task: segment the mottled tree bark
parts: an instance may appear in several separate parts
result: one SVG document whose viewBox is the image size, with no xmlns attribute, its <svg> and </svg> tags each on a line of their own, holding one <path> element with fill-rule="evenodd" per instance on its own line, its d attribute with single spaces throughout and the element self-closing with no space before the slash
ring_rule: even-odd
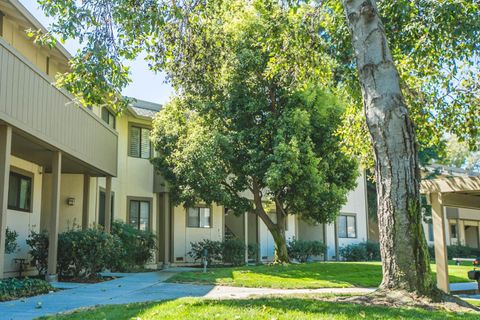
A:
<svg viewBox="0 0 480 320">
<path fill-rule="evenodd" d="M 401 90 L 399 76 L 389 49 L 384 28 L 377 11 L 375 0 L 342 0 L 352 38 L 352 42 L 356 57 L 360 83 L 362 90 L 364 109 L 367 124 L 371 137 L 375 154 L 375 170 L 377 182 L 378 204 L 378 218 L 383 274 L 381 289 L 405 290 L 424 295 L 430 295 L 433 291 L 433 284 L 430 272 L 427 247 L 421 222 L 420 196 L 419 191 L 420 178 L 417 154 L 417 147 L 414 126 L 408 114 L 408 109 Z"/>
<path fill-rule="evenodd" d="M 262 202 L 261 191 L 255 183 L 252 191 L 253 192 L 254 200 L 255 212 L 265 224 L 270 232 L 274 240 L 274 263 L 286 263 L 290 262 L 289 258 L 286 244 L 285 229 L 285 223 L 286 215 L 282 208 L 277 205 L 276 208 L 277 221 L 275 224 L 265 211 Z"/>
</svg>

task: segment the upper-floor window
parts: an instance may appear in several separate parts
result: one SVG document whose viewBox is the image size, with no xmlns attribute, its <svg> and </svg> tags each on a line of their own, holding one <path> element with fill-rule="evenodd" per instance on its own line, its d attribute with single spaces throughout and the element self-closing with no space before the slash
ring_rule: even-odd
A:
<svg viewBox="0 0 480 320">
<path fill-rule="evenodd" d="M 101 116 L 103 121 L 107 123 L 111 128 L 115 129 L 116 125 L 116 121 L 115 116 L 111 111 L 104 107 L 101 112 L 102 112 Z"/>
<path fill-rule="evenodd" d="M 150 129 L 133 125 L 131 125 L 129 129 L 129 147 L 128 152 L 129 156 L 134 157 L 148 159 L 151 157 L 151 152 L 150 133 Z"/>
<path fill-rule="evenodd" d="M 1 10 L 0 12 L 0 36 L 3 36 L 3 20 L 4 14 Z"/>
<path fill-rule="evenodd" d="M 341 238 L 357 238 L 356 218 L 355 216 L 351 215 L 340 215 L 338 218 L 338 237 Z"/>
<path fill-rule="evenodd" d="M 32 178 L 19 174 L 15 172 L 10 172 L 9 182 L 8 201 L 8 208 L 14 210 L 31 212 L 32 190 Z"/>
<path fill-rule="evenodd" d="M 210 208 L 206 207 L 192 207 L 187 209 L 187 227 L 194 228 L 210 228 L 211 226 L 211 212 Z"/>
</svg>

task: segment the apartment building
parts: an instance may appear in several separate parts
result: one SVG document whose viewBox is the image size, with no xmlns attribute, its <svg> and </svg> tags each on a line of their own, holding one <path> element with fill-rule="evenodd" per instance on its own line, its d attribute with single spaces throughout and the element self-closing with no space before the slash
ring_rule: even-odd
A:
<svg viewBox="0 0 480 320">
<path fill-rule="evenodd" d="M 161 176 L 157 174 L 149 160 L 154 155 L 149 138 L 153 117 L 162 108 L 158 104 L 137 100 L 119 118 L 106 108 L 85 108 L 78 105 L 70 95 L 53 84 L 55 75 L 68 70 L 69 53 L 59 44 L 54 48 L 37 47 L 26 35 L 25 29 L 44 29 L 37 19 L 16 0 L 0 0 L 0 276 L 14 276 L 19 267 L 15 259 L 28 259 L 28 248 L 25 241 L 31 231 L 47 230 L 50 238 L 48 274 L 54 279 L 56 274 L 57 233 L 73 228 L 84 228 L 101 224 L 108 233 L 112 220 L 122 220 L 142 230 L 149 230 L 157 234 L 158 250 L 149 267 L 160 268 L 167 265 L 193 263 L 188 254 L 192 243 L 205 239 L 218 240 L 235 237 L 260 247 L 258 262 L 267 262 L 273 258 L 273 239 L 264 224 L 252 212 L 239 217 L 228 213 L 223 206 L 201 204 L 192 208 L 172 205 L 167 185 Z M 312 225 L 294 216 L 289 217 L 287 225 L 287 238 L 324 241 L 328 246 L 327 259 L 336 259 L 338 247 L 367 240 L 367 220 L 365 175 L 358 177 L 358 187 L 348 195 L 348 201 L 336 223 L 331 225 Z M 4 254 L 5 232 L 7 227 L 18 232 L 18 250 L 11 254 Z"/>
</svg>

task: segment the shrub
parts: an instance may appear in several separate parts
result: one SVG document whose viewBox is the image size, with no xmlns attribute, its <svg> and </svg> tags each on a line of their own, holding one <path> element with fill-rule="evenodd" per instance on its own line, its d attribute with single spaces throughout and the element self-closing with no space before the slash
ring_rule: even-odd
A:
<svg viewBox="0 0 480 320">
<path fill-rule="evenodd" d="M 257 244 L 249 244 L 248 247 L 248 253 L 249 259 L 255 260 L 255 262 L 258 258 L 259 249 L 259 245 Z"/>
<path fill-rule="evenodd" d="M 207 261 L 209 265 L 216 263 L 220 263 L 222 260 L 222 256 L 223 246 L 221 241 L 215 241 L 204 239 L 203 241 L 197 242 L 191 242 L 191 249 L 187 254 L 195 260 L 195 261 L 202 260 L 204 256 L 204 251 L 206 248 L 208 252 L 207 257 Z"/>
<path fill-rule="evenodd" d="M 319 241 L 314 241 L 298 240 L 294 238 L 287 243 L 287 249 L 290 259 L 295 259 L 301 262 L 305 262 L 313 256 L 317 256 L 324 255 L 327 248 L 326 245 Z"/>
<path fill-rule="evenodd" d="M 70 230 L 59 234 L 58 243 L 58 274 L 64 277 L 87 278 L 92 278 L 97 277 L 98 273 L 106 268 L 111 268 L 124 254 L 121 241 L 117 236 L 104 232 L 98 229 L 88 229 L 84 230 Z"/>
<path fill-rule="evenodd" d="M 380 261 L 380 251 L 379 244 L 374 242 L 363 242 L 361 243 L 348 245 L 340 248 L 339 250 L 339 254 L 344 260 L 349 261 Z"/>
<path fill-rule="evenodd" d="M 0 301 L 4 301 L 41 294 L 46 293 L 55 289 L 47 282 L 43 280 L 37 279 L 28 279 L 30 278 L 20 279 L 12 278 L 10 279 L 3 279 L 0 282 Z"/>
<path fill-rule="evenodd" d="M 6 254 L 10 254 L 15 252 L 17 248 L 17 243 L 18 233 L 14 230 L 12 230 L 7 227 L 6 229 L 5 248 L 5 252 Z"/>
<path fill-rule="evenodd" d="M 451 246 L 447 246 L 447 255 L 449 260 L 453 259 L 454 258 L 475 258 L 480 256 L 480 249 L 461 245 L 449 245 Z M 435 251 L 434 246 L 429 246 L 429 254 L 431 259 L 435 259 Z"/>
<path fill-rule="evenodd" d="M 130 271 L 134 269 L 143 267 L 153 256 L 153 251 L 156 247 L 155 236 L 152 232 L 144 231 L 136 229 L 132 226 L 116 220 L 112 225 L 112 234 L 117 236 L 120 240 L 124 250 L 123 255 L 120 256 L 118 260 L 113 262 L 114 269 L 121 271 Z"/>
<path fill-rule="evenodd" d="M 49 241 L 47 232 L 45 231 L 38 233 L 31 229 L 29 236 L 26 240 L 27 245 L 30 247 L 29 254 L 31 257 L 31 265 L 36 267 L 40 275 L 45 275 L 47 271 L 48 257 L 48 251 Z"/>
<path fill-rule="evenodd" d="M 224 263 L 235 265 L 241 265 L 245 263 L 245 243 L 238 239 L 234 239 L 230 240 L 226 240 L 222 245 L 222 259 Z"/>
</svg>

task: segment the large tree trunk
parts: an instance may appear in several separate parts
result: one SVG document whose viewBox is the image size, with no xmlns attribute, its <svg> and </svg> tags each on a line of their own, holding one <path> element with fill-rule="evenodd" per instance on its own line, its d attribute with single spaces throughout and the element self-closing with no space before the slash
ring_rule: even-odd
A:
<svg viewBox="0 0 480 320">
<path fill-rule="evenodd" d="M 377 11 L 375 0 L 343 0 L 348 25 L 352 35 L 362 93 L 367 124 L 371 137 L 375 154 L 378 201 L 378 218 L 383 274 L 381 289 L 405 290 L 424 295 L 431 295 L 433 291 L 433 284 L 430 272 L 428 253 L 422 226 L 419 187 L 420 179 L 417 155 L 417 147 L 414 126 L 408 114 L 408 110 L 401 90 L 399 76 L 389 49 L 384 28 Z"/>
</svg>

